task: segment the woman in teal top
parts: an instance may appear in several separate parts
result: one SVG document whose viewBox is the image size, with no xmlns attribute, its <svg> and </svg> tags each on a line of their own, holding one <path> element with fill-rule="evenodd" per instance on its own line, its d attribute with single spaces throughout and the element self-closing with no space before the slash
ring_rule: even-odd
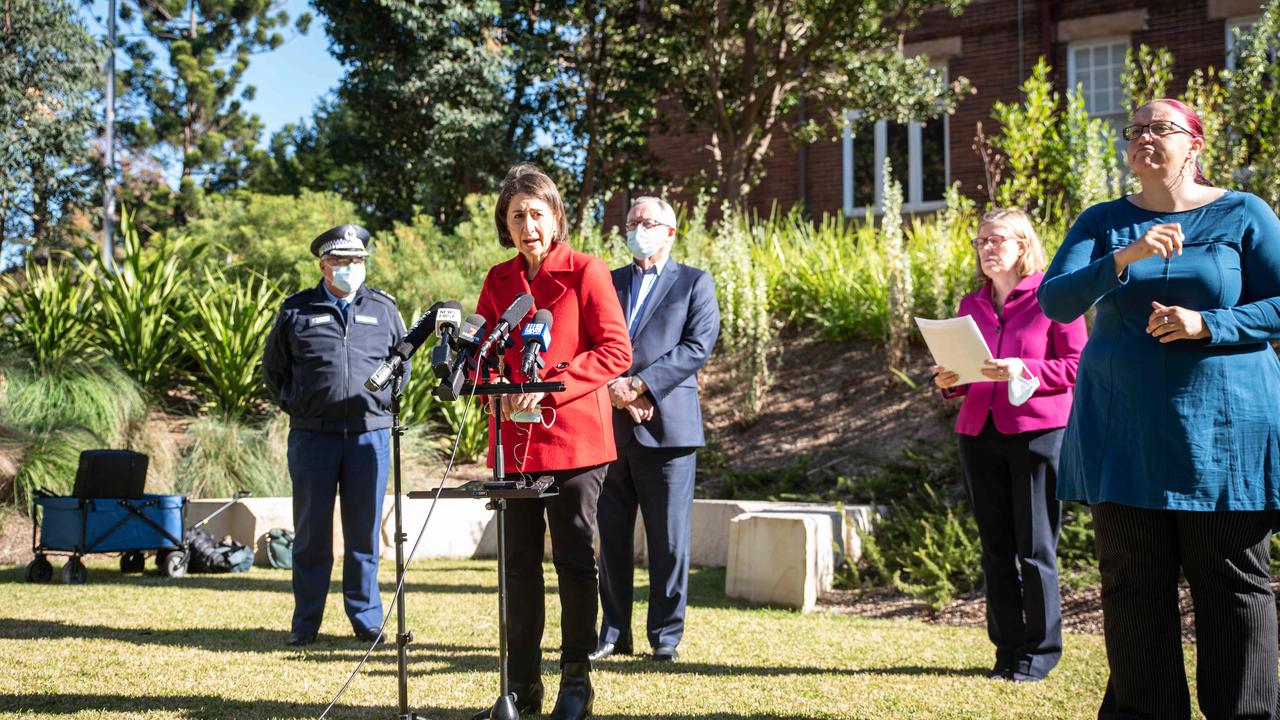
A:
<svg viewBox="0 0 1280 720">
<path fill-rule="evenodd" d="M 1096 306 L 1096 320 L 1080 362 L 1073 409 L 1064 435 L 1058 479 L 1059 499 L 1089 503 L 1094 516 L 1110 677 L 1098 718 L 1188 718 L 1190 700 L 1183 669 L 1177 589 L 1180 570 L 1191 585 L 1196 614 L 1199 704 L 1207 718 L 1277 717 L 1277 627 L 1275 601 L 1269 586 L 1269 539 L 1280 509 L 1280 363 L 1267 341 L 1280 338 L 1280 219 L 1254 195 L 1208 186 L 1196 159 L 1205 142 L 1196 113 L 1175 100 L 1158 100 L 1140 108 L 1125 131 L 1128 164 L 1142 185 L 1139 193 L 1089 208 L 1074 223 L 1037 293 L 1047 317 L 1067 323 Z"/>
</svg>

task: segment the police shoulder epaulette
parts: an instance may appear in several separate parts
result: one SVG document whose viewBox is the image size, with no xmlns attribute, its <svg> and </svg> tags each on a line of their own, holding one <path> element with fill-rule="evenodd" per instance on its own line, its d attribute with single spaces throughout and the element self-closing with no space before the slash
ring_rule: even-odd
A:
<svg viewBox="0 0 1280 720">
<path fill-rule="evenodd" d="M 394 304 L 396 301 L 395 297 L 388 293 L 379 289 L 370 287 L 368 288 L 371 292 L 382 296 Z"/>
</svg>

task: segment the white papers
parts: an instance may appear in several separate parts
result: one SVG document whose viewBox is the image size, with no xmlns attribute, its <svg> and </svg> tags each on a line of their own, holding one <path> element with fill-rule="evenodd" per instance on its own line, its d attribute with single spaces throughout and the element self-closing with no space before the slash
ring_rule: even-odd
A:
<svg viewBox="0 0 1280 720">
<path fill-rule="evenodd" d="M 956 318 L 937 320 L 916 317 L 915 320 L 929 349 L 933 356 L 936 364 L 958 374 L 958 384 L 991 381 L 979 372 L 985 361 L 994 358 L 972 317 L 966 315 Z"/>
</svg>

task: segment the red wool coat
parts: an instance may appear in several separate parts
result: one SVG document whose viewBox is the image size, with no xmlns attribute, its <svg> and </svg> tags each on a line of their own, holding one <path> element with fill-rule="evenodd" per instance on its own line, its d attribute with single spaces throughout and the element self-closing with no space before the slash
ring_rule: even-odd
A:
<svg viewBox="0 0 1280 720">
<path fill-rule="evenodd" d="M 548 309 L 553 316 L 550 349 L 544 353 L 545 365 L 540 380 L 565 382 L 566 391 L 545 396 L 542 400 L 544 422 L 555 422 L 549 429 L 536 424 L 502 423 L 505 469 L 509 475 L 521 472 L 532 473 L 581 468 L 611 462 L 617 458 L 612 426 L 613 413 L 605 383 L 630 369 L 632 350 L 626 323 L 608 269 L 600 259 L 575 251 L 563 242 L 554 243 L 532 283 L 527 280 L 525 260 L 520 255 L 489 269 L 476 307 L 489 329 L 519 294 L 528 292 L 536 299 L 533 308 L 512 332 L 514 344 L 503 356 L 513 382 L 526 379 L 518 372 L 523 345 L 519 331 L 538 309 Z M 493 438 L 491 433 L 488 462 L 493 465 Z"/>
</svg>

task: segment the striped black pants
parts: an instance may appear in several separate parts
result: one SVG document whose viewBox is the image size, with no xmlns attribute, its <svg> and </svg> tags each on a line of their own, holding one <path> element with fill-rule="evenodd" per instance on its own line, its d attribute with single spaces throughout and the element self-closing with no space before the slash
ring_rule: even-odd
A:
<svg viewBox="0 0 1280 720">
<path fill-rule="evenodd" d="M 1154 510 L 1104 503 L 1092 506 L 1101 579 L 1105 639 L 1110 675 L 1098 720 L 1190 718 L 1190 699 L 1184 671 L 1177 592 L 1180 569 L 1190 584 L 1195 613 L 1198 701 L 1207 720 L 1277 718 L 1277 617 L 1275 600 L 1269 584 L 1269 543 L 1276 512 L 1202 512 Z"/>
</svg>

